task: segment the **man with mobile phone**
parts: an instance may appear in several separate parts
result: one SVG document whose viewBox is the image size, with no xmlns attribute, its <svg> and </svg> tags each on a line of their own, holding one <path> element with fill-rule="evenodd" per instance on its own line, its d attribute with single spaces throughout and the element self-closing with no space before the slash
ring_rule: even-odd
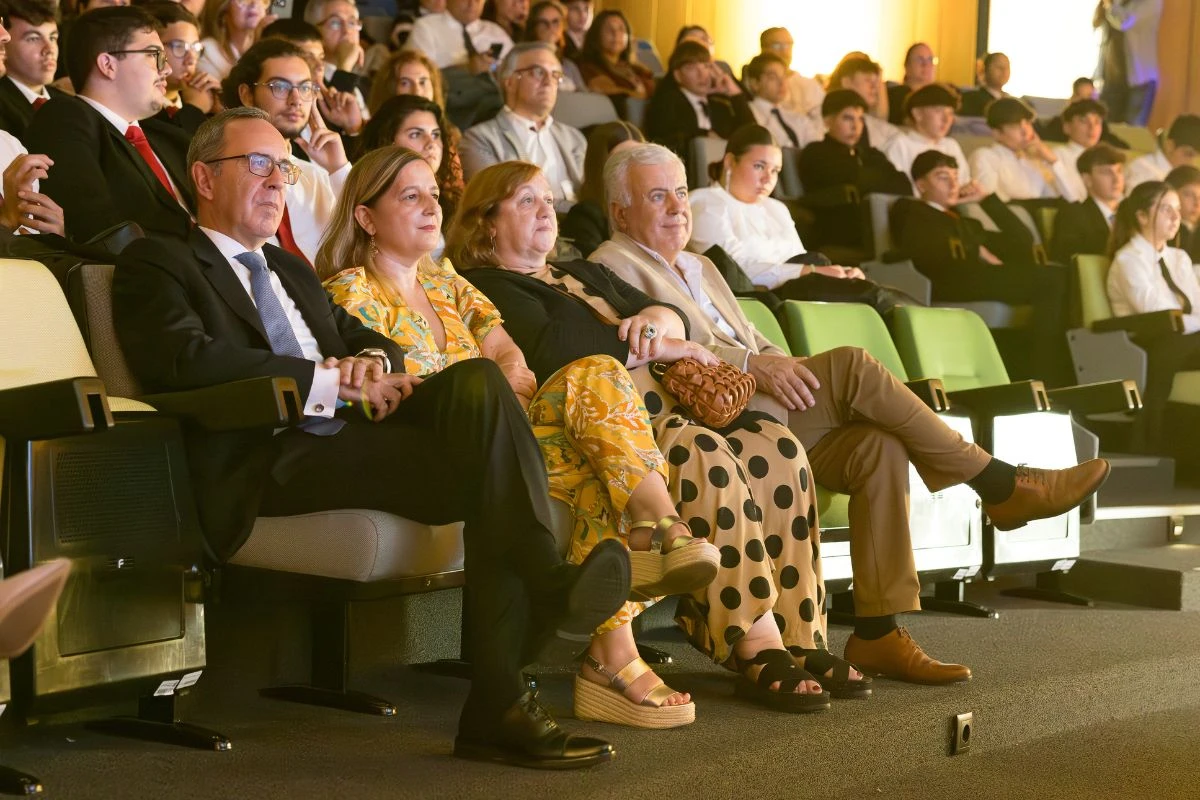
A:
<svg viewBox="0 0 1200 800">
<path fill-rule="evenodd" d="M 514 45 L 511 37 L 496 23 L 481 19 L 485 0 L 447 0 L 445 12 L 423 16 L 414 23 L 408 45 L 423 52 L 440 68 L 457 67 L 465 69 L 470 75 L 478 75 L 494 71 L 499 60 Z"/>
</svg>

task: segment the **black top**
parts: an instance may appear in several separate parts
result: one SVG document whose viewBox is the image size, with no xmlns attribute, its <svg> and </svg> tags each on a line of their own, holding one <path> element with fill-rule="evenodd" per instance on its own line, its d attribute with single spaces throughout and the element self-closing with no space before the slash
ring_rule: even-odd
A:
<svg viewBox="0 0 1200 800">
<path fill-rule="evenodd" d="M 863 144 L 853 149 L 837 141 L 827 134 L 823 140 L 810 143 L 800 152 L 799 171 L 805 193 L 809 195 L 849 184 L 856 187 L 861 198 L 871 193 L 911 195 L 911 183 L 880 150 Z M 859 247 L 863 241 L 863 227 L 860 207 L 854 203 L 830 207 L 819 206 L 813 209 L 816 221 L 811 234 L 814 247 L 835 244 Z"/>
<path fill-rule="evenodd" d="M 464 272 L 465 277 L 494 303 L 504 319 L 504 328 L 522 350 L 540 385 L 564 366 L 583 357 L 601 354 L 611 356 L 624 365 L 629 355 L 629 345 L 617 338 L 617 327 L 601 321 L 584 301 L 528 275 L 497 268 L 480 268 Z M 687 316 L 676 307 L 655 300 L 624 281 L 602 265 L 582 260 L 552 263 L 551 268 L 575 277 L 591 292 L 607 301 L 621 318 L 632 316 L 651 306 L 663 306 L 676 312 L 687 328 Z"/>
<path fill-rule="evenodd" d="M 966 117 L 982 117 L 986 115 L 987 107 L 997 98 L 982 86 L 977 88 L 964 92 L 961 99 L 961 105 L 958 115 Z M 1007 92 L 1002 95 L 1008 97 Z"/>
<path fill-rule="evenodd" d="M 32 119 L 35 112 L 33 105 L 14 83 L 10 76 L 0 77 L 0 128 L 19 139 L 23 138 L 26 130 Z M 67 97 L 67 94 L 49 85 L 46 89 L 50 98 Z M 43 152 L 35 148 L 30 148 L 30 152 Z"/>
<path fill-rule="evenodd" d="M 1181 224 L 1179 231 L 1175 239 L 1171 242 L 1171 246 L 1185 250 L 1191 258 L 1194 264 L 1200 263 L 1200 228 L 1194 229 L 1189 229 L 1186 224 Z"/>
<path fill-rule="evenodd" d="M 906 84 L 900 83 L 887 86 L 889 117 L 889 122 L 896 125 L 903 125 L 907 122 L 904 110 L 904 101 L 912 90 Z"/>
<path fill-rule="evenodd" d="M 645 121 L 645 134 L 649 140 L 666 146 L 686 161 L 688 146 L 691 140 L 703 134 L 694 108 L 670 74 L 660 79 L 647 106 Z M 756 121 L 745 93 L 732 96 L 717 94 L 710 95 L 705 99 L 713 131 L 722 138 L 728 139 L 734 131 L 744 125 L 752 124 Z"/>
<path fill-rule="evenodd" d="M 911 259 L 918 270 L 937 284 L 938 280 L 966 268 L 982 268 L 988 266 L 980 257 L 980 246 L 985 246 L 1004 263 L 1031 263 L 1033 235 L 1008 208 L 992 194 L 980 203 L 1001 231 L 987 231 L 980 222 L 972 218 L 940 210 L 919 199 L 902 198 L 893 205 L 889 217 L 893 241 L 904 256 Z"/>
<path fill-rule="evenodd" d="M 1090 197 L 1084 201 L 1067 204 L 1061 208 L 1055 218 L 1049 249 L 1051 259 L 1067 265 L 1073 255 L 1084 254 L 1107 255 L 1110 230 L 1103 214 L 1093 199 Z"/>
<path fill-rule="evenodd" d="M 603 242 L 610 238 L 610 233 L 607 215 L 604 209 L 594 202 L 585 200 L 577 203 L 570 209 L 561 222 L 560 227 L 560 236 L 571 240 L 582 256 L 586 257 L 596 250 Z"/>
</svg>

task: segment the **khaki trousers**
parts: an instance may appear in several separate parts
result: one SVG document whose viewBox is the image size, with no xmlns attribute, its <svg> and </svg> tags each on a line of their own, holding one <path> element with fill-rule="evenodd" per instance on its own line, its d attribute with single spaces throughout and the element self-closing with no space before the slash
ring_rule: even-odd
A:
<svg viewBox="0 0 1200 800">
<path fill-rule="evenodd" d="M 804 359 L 822 387 L 813 393 L 817 404 L 809 410 L 789 412 L 788 426 L 807 450 L 816 480 L 825 488 L 850 495 L 849 515 L 856 615 L 879 616 L 920 609 L 919 590 L 908 523 L 908 462 L 912 462 L 927 487 L 933 492 L 977 477 L 991 459 L 983 449 L 964 440 L 868 353 L 858 348 L 842 347 Z"/>
</svg>

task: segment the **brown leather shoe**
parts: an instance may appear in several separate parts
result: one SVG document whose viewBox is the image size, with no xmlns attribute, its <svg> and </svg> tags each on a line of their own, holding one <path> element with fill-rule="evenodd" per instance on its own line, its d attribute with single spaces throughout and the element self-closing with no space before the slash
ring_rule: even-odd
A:
<svg viewBox="0 0 1200 800">
<path fill-rule="evenodd" d="M 992 505 L 984 504 L 983 508 L 997 530 L 1007 531 L 1022 527 L 1030 521 L 1057 516 L 1072 509 L 1097 490 L 1110 474 L 1110 464 L 1106 459 L 1096 458 L 1070 468 L 1057 470 L 1036 469 L 1021 465 L 1016 468 L 1016 484 L 1014 492 L 1006 501 Z"/>
<path fill-rule="evenodd" d="M 881 638 L 874 640 L 864 640 L 852 634 L 846 644 L 844 658 L 864 670 L 898 680 L 915 683 L 936 685 L 968 681 L 971 677 L 971 670 L 964 665 L 942 663 L 927 656 L 903 626 Z"/>
</svg>

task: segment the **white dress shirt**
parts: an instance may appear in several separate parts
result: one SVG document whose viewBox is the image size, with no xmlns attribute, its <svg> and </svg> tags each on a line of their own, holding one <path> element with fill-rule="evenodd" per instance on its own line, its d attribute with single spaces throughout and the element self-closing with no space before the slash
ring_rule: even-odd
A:
<svg viewBox="0 0 1200 800">
<path fill-rule="evenodd" d="M 1062 165 L 1061 159 L 1045 166 L 1051 180 L 1047 180 L 1042 164 L 1015 152 L 1003 144 L 997 143 L 989 146 L 976 149 L 969 158 L 971 172 L 986 194 L 995 194 L 1003 201 L 1063 197 L 1070 191 Z"/>
<path fill-rule="evenodd" d="M 797 113 L 782 106 L 777 106 L 764 98 L 756 97 L 750 103 L 751 110 L 758 123 L 770 131 L 780 146 L 801 148 L 814 141 L 823 140 L 825 133 L 824 123 L 814 120 L 809 116 Z M 781 124 L 781 117 L 783 123 L 790 127 L 799 143 L 794 145 Z M 779 111 L 778 118 L 774 112 Z"/>
<path fill-rule="evenodd" d="M 885 145 L 901 132 L 900 128 L 884 119 L 879 118 L 867 112 L 864 116 L 864 126 L 868 136 L 870 146 L 881 151 Z"/>
<path fill-rule="evenodd" d="M 314 263 L 320 243 L 331 220 L 343 187 L 351 169 L 349 162 L 332 174 L 313 162 L 296 159 L 292 161 L 300 168 L 300 176 L 296 184 L 285 186 L 286 203 L 293 236 L 298 246 L 310 263 Z M 269 241 L 278 244 L 277 238 L 273 237 Z"/>
<path fill-rule="evenodd" d="M 0 173 L 6 170 L 18 157 L 28 152 L 20 141 L 6 131 L 0 130 Z M 28 228 L 19 228 L 17 232 L 24 234 L 35 234 L 38 232 Z M 36 180 L 32 184 L 32 191 L 38 192 L 40 181 Z"/>
<path fill-rule="evenodd" d="M 314 362 L 314 374 L 304 410 L 306 416 L 332 417 L 336 409 L 340 382 L 340 369 L 323 367 L 324 358 L 309 326 L 293 300 L 284 288 L 274 270 L 269 270 L 272 290 L 278 298 L 306 359 Z M 253 304 L 254 300 L 249 269 L 234 258 L 248 251 L 244 246 L 221 232 L 200 226 L 200 230 L 209 238 L 226 259 Z M 253 252 L 263 257 L 261 247 Z"/>
<path fill-rule="evenodd" d="M 553 118 L 549 116 L 540 123 L 520 115 L 506 105 L 497 115 L 499 122 L 512 132 L 519 146 L 519 150 L 529 162 L 538 165 L 541 169 L 554 194 L 556 209 L 563 213 L 569 211 L 577 199 L 574 185 L 571 180 L 558 145 L 551 133 Z"/>
<path fill-rule="evenodd" d="M 466 65 L 469 58 L 463 35 L 464 26 L 447 12 L 420 17 L 414 24 L 405 48 L 419 50 L 429 57 L 440 68 Z M 500 44 L 502 48 L 499 57 L 503 57 L 513 45 L 511 37 L 496 23 L 484 20 L 477 20 L 467 25 L 466 29 L 477 52 L 486 54 L 494 44 Z"/>
<path fill-rule="evenodd" d="M 226 57 L 215 37 L 205 37 L 201 41 L 205 49 L 197 64 L 197 72 L 204 72 L 219 80 L 224 80 L 228 75 L 240 54 L 235 53 L 235 58 L 232 60 Z"/>
<path fill-rule="evenodd" d="M 1050 145 L 1050 149 L 1054 153 L 1062 167 L 1062 177 L 1065 183 L 1063 197 L 1072 202 L 1081 202 L 1089 196 L 1078 169 L 1077 163 L 1079 156 L 1087 149 L 1072 140 L 1064 144 Z"/>
<path fill-rule="evenodd" d="M 819 122 L 821 106 L 826 93 L 820 82 L 812 78 L 803 76 L 794 71 L 789 71 L 785 80 L 787 91 L 787 95 L 782 105 L 795 113 L 810 116 Z"/>
<path fill-rule="evenodd" d="M 8 78 L 28 101 L 31 105 L 36 99 L 43 99 L 48 101 L 50 97 L 47 90 L 44 85 L 39 92 L 34 92 L 31 87 L 24 84 L 11 75 L 7 75 Z"/>
<path fill-rule="evenodd" d="M 1131 161 L 1126 170 L 1126 176 L 1125 187 L 1127 196 L 1139 184 L 1151 181 L 1164 181 L 1172 169 L 1171 164 L 1160 148 L 1153 153 L 1141 156 Z"/>
<path fill-rule="evenodd" d="M 1159 262 L 1160 257 L 1165 260 L 1169 272 L 1177 287 L 1189 298 L 1193 312 L 1183 316 L 1185 334 L 1200 331 L 1200 285 L 1190 257 L 1184 250 L 1168 246 L 1157 252 L 1151 243 L 1137 233 L 1115 256 L 1107 278 L 1107 291 L 1113 312 L 1117 317 L 1163 310 L 1182 309 L 1182 302 L 1164 279 Z"/>
<path fill-rule="evenodd" d="M 692 106 L 696 114 L 698 127 L 702 130 L 708 131 L 712 131 L 712 124 L 711 119 L 707 111 L 707 99 L 699 96 L 680 86 L 680 91 Z"/>
<path fill-rule="evenodd" d="M 1100 211 L 1110 230 L 1113 228 L 1116 214 L 1116 210 L 1110 207 L 1093 197 L 1092 200 Z"/>
<path fill-rule="evenodd" d="M 911 180 L 911 171 L 914 160 L 921 153 L 930 150 L 936 150 L 954 157 L 958 164 L 958 177 L 960 185 L 966 185 L 972 178 L 971 167 L 959 143 L 954 139 L 948 136 L 936 141 L 929 139 L 913 129 L 905 128 L 881 147 L 872 142 L 872 146 L 882 151 L 899 171 Z"/>
<path fill-rule="evenodd" d="M 738 336 L 735 330 L 716 307 L 703 287 L 703 268 L 701 263 L 693 256 L 685 251 L 678 254 L 674 266 L 668 264 L 662 256 L 639 242 L 635 243 L 652 257 L 654 261 L 680 285 L 719 329 L 734 340 L 745 346 Z"/>
<path fill-rule="evenodd" d="M 104 105 L 88 96 L 78 95 L 79 98 L 91 106 L 99 113 L 118 131 L 121 136 L 125 137 L 127 129 L 131 127 L 141 127 L 138 121 L 128 121 Z M 167 179 L 174 197 L 181 207 L 191 215 L 176 184 L 170 174 L 156 154 L 154 154 L 155 159 Z M 153 154 L 153 145 L 149 148 Z M 140 151 L 137 156 L 141 157 Z"/>
<path fill-rule="evenodd" d="M 801 275 L 805 265 L 788 263 L 788 259 L 806 252 L 785 204 L 768 196 L 754 203 L 743 203 L 720 185 L 691 192 L 689 198 L 693 215 L 693 233 L 689 248 L 695 252 L 703 253 L 713 246 L 719 246 L 739 265 L 755 285 L 772 289 Z"/>
</svg>

